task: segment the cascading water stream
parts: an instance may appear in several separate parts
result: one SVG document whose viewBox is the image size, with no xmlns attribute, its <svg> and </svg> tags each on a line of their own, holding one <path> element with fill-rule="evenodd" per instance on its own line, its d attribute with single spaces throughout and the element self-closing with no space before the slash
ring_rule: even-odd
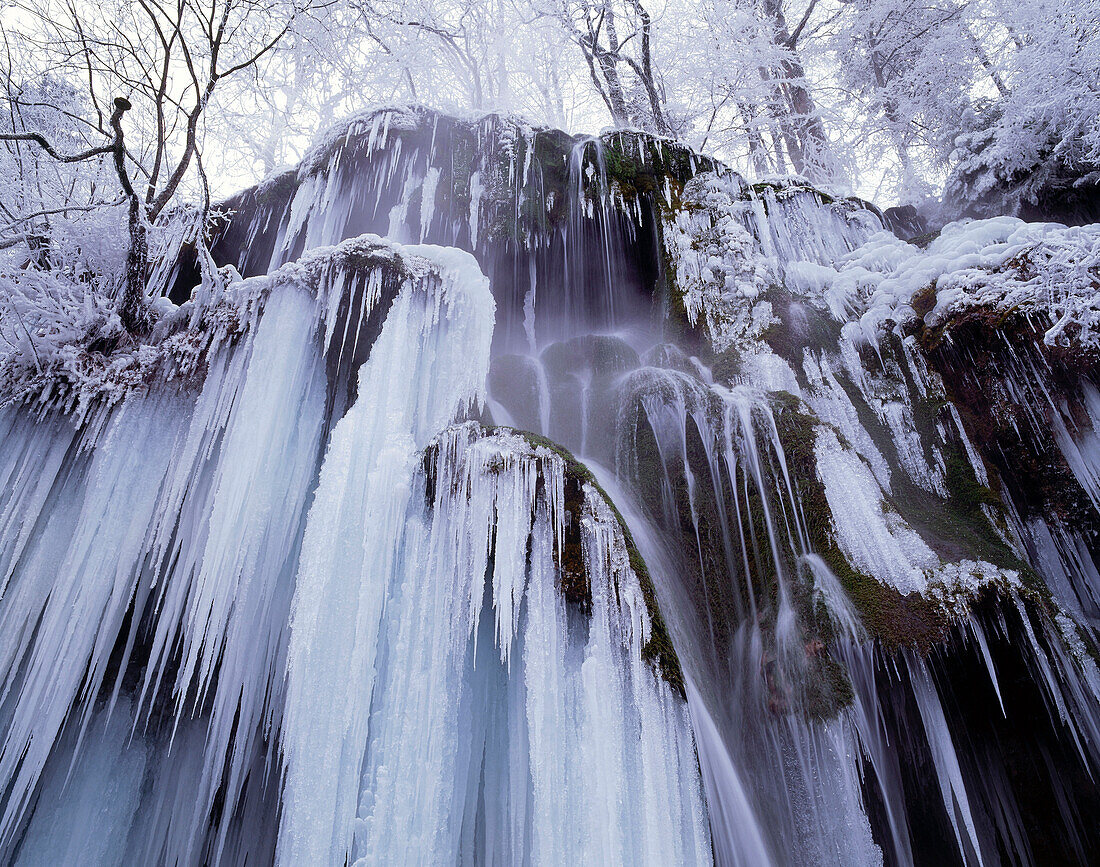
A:
<svg viewBox="0 0 1100 867">
<path fill-rule="evenodd" d="M 1100 397 L 1087 379 L 1069 389 L 1046 362 L 1006 340 L 990 349 L 1019 440 L 1041 440 L 1081 507 L 1044 513 L 974 419 L 961 387 L 943 375 L 959 359 L 923 335 L 869 326 L 869 284 L 904 254 L 862 203 L 835 202 L 798 182 L 756 185 L 672 143 L 629 131 L 576 139 L 495 116 L 471 122 L 392 108 L 361 117 L 317 144 L 297 171 L 241 195 L 214 253 L 252 277 L 201 293 L 162 328 L 159 362 L 106 398 L 70 394 L 3 409 L 0 449 L 0 858 L 17 863 L 141 863 L 876 864 L 1084 862 L 1098 835 L 1089 823 L 1100 764 L 1100 674 L 1090 654 L 1099 587 L 1089 521 L 1096 510 Z"/>
</svg>

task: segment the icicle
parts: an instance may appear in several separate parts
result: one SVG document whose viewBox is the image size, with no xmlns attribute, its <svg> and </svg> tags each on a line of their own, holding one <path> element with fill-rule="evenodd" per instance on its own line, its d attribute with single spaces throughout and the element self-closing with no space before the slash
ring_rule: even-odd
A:
<svg viewBox="0 0 1100 867">
<path fill-rule="evenodd" d="M 985 487 L 989 487 L 990 481 L 984 463 L 974 448 L 965 430 L 957 408 L 954 404 L 949 402 L 947 405 L 957 429 L 967 457 L 974 471 L 976 479 Z"/>
<path fill-rule="evenodd" d="M 7 841 L 28 802 L 56 738 L 75 699 L 96 691 L 137 582 L 149 528 L 158 510 L 158 496 L 187 420 L 187 401 L 169 397 L 124 404 L 116 411 L 81 472 L 67 474 L 57 493 L 59 503 L 26 551 L 0 602 L 0 663 L 5 699 L 15 698 L 0 753 L 0 778 L 11 782 L 0 827 L 0 844 Z"/>
<path fill-rule="evenodd" d="M 415 246 L 406 252 L 426 256 L 445 272 L 407 283 L 394 301 L 369 360 L 359 372 L 359 399 L 334 429 L 306 527 L 291 620 L 284 747 L 287 769 L 278 857 L 283 864 L 342 862 L 350 849 L 358 786 L 358 758 L 366 752 L 370 705 L 381 616 L 407 504 L 416 450 L 459 412 L 479 399 L 487 371 L 494 305 L 486 281 L 468 253 Z"/>
<path fill-rule="evenodd" d="M 588 628 L 577 628 L 558 583 L 566 465 L 558 455 L 505 432 L 486 437 L 475 424 L 445 430 L 429 447 L 425 470 L 435 494 L 431 502 L 402 490 L 403 515 L 395 524 L 391 555 L 378 574 L 388 588 L 385 609 L 371 608 L 377 618 L 373 678 L 341 680 L 339 696 L 347 695 L 347 683 L 360 683 L 372 714 L 351 730 L 364 732 L 361 743 L 335 750 L 356 772 L 347 784 L 359 783 L 347 834 L 334 838 L 355 864 L 420 863 L 426 855 L 447 864 L 479 851 L 486 862 L 574 863 L 591 856 L 606 864 L 708 863 L 709 847 L 686 709 L 641 657 L 652 626 L 615 515 L 592 486 L 583 487 L 584 515 L 577 515 L 591 603 Z M 310 809 L 316 803 L 321 753 L 310 762 Z M 293 765 L 287 781 L 291 828 L 296 819 Z M 303 840 L 291 838 L 280 859 L 304 851 Z M 332 654 L 332 617 L 326 617 L 325 651 Z M 325 475 L 336 456 L 330 451 L 317 501 L 325 498 Z M 317 844 L 330 845 L 327 831 Z"/>
<path fill-rule="evenodd" d="M 469 222 L 471 248 L 475 250 L 479 248 L 479 219 L 483 189 L 481 183 L 480 173 L 476 171 L 471 174 L 469 183 L 470 189 Z"/>
<path fill-rule="evenodd" d="M 984 863 L 982 852 L 956 752 L 937 693 L 924 663 L 919 661 L 909 666 L 915 696 L 933 758 L 933 763 L 945 808 L 959 846 L 959 851 L 965 855 L 970 854 L 980 865 Z"/>
<path fill-rule="evenodd" d="M 435 214 L 436 200 L 438 185 L 441 174 L 439 167 L 432 166 L 427 169 L 421 191 L 420 228 L 419 239 L 422 244 L 428 236 Z"/>
</svg>

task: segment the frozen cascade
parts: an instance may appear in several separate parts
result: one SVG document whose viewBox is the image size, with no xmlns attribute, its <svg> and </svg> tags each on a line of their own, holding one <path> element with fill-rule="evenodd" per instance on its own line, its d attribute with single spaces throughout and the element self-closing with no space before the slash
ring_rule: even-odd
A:
<svg viewBox="0 0 1100 867">
<path fill-rule="evenodd" d="M 172 857 L 190 863 L 208 844 L 216 861 L 235 817 L 226 810 L 213 841 L 206 841 L 210 810 L 219 794 L 233 804 L 244 787 L 261 788 L 254 763 L 266 734 L 278 725 L 286 624 L 303 509 L 315 475 L 326 400 L 324 365 L 315 337 L 318 314 L 313 287 L 299 274 L 236 289 L 245 303 L 268 291 L 262 314 L 240 343 L 212 354 L 201 391 L 192 398 L 168 386 L 130 397 L 76 431 L 61 417 L 30 424 L 22 413 L 11 411 L 5 452 L 8 498 L 3 546 L 7 578 L 0 615 L 7 623 L 3 764 L 13 785 L 5 802 L 4 835 L 9 844 L 55 739 L 76 701 L 76 755 L 102 685 L 111 689 L 107 718 L 121 691 L 134 692 L 136 729 L 160 729 L 167 710 L 164 750 L 185 753 L 193 716 L 206 718 L 206 734 L 196 742 L 197 756 L 227 756 L 227 761 L 201 761 L 190 791 L 163 789 L 157 810 L 178 811 L 174 820 L 149 829 L 157 838 L 131 834 L 132 851 L 146 862 Z M 123 674 L 136 654 L 149 658 L 135 681 Z M 120 674 L 113 684 L 106 680 L 110 659 Z M 38 517 L 50 500 L 61 506 Z M 36 631 L 14 625 L 38 622 Z"/>
<path fill-rule="evenodd" d="M 836 701 L 835 695 L 814 692 L 815 668 L 824 662 L 806 653 L 818 641 L 798 624 L 792 598 L 803 570 L 817 571 L 823 602 L 843 625 L 858 630 L 852 611 L 821 561 L 807 555 L 805 533 L 768 395 L 744 386 L 731 389 L 676 371 L 645 367 L 623 381 L 639 412 L 621 436 L 623 442 L 637 441 L 640 425 L 654 436 L 660 458 L 656 521 L 676 524 L 674 492 L 684 479 L 692 509 L 691 555 L 699 562 L 685 565 L 663 555 L 643 509 L 629 508 L 630 496 L 622 491 L 615 498 L 630 519 L 648 562 L 663 575 L 662 585 L 676 587 L 677 573 L 694 575 L 704 586 L 688 592 L 709 597 L 705 623 L 683 623 L 677 646 L 685 647 L 689 673 L 705 685 L 718 680 L 738 698 L 721 700 L 718 721 L 708 706 L 717 700 L 691 687 L 690 704 L 701 751 L 718 861 L 723 864 L 778 863 L 882 863 L 861 804 L 859 746 L 854 730 L 843 720 L 823 727 L 798 718 L 812 707 Z M 744 585 L 723 589 L 709 552 L 716 535 L 729 576 Z M 774 567 L 777 586 L 769 589 L 765 563 Z M 679 600 L 671 610 L 692 610 L 691 598 Z M 778 716 L 782 721 L 774 732 L 765 720 Z M 711 641 L 698 644 L 700 631 Z M 702 454 L 691 441 L 698 435 Z"/>
<path fill-rule="evenodd" d="M 501 116 L 462 120 L 395 107 L 355 116 L 312 148 L 302 165 L 236 197 L 213 255 L 252 277 L 204 290 L 161 322 L 150 346 L 117 351 L 103 388 L 89 376 L 51 391 L 31 382 L 0 414 L 0 779 L 0 859 L 53 864 L 80 851 L 96 863 L 674 863 L 855 865 L 1086 863 L 1100 842 L 1092 817 L 1100 806 L 1100 673 L 1094 658 L 1100 610 L 1097 564 L 1100 397 L 1086 366 L 1094 337 L 1087 286 L 1057 288 L 1043 267 L 1074 274 L 1075 244 L 1094 235 L 1004 219 L 949 226 L 926 252 L 884 233 L 873 207 L 817 191 L 800 179 L 748 182 L 678 144 L 629 130 L 577 138 Z"/>
<path fill-rule="evenodd" d="M 5 760 L 14 786 L 5 802 L 8 841 L 21 863 L 52 863 L 80 850 L 98 863 L 215 862 L 268 858 L 271 796 L 282 777 L 278 856 L 281 863 L 395 862 L 395 858 L 561 864 L 598 850 L 601 863 L 707 863 L 711 848 L 687 707 L 645 658 L 654 628 L 616 517 L 596 489 L 567 474 L 563 458 L 518 437 L 447 425 L 482 401 L 494 315 L 487 283 L 469 254 L 432 247 L 397 248 L 367 237 L 230 288 L 258 312 L 240 342 L 215 350 L 197 395 L 162 386 L 124 399 L 93 425 L 77 428 L 60 416 L 33 421 L 16 409 L 6 413 L 4 562 L 9 566 L 2 616 L 11 624 L 39 621 L 39 630 L 6 629 Z M 329 374 L 360 338 L 347 323 L 366 323 L 383 300 L 389 305 L 347 413 L 335 423 L 322 460 L 326 407 L 335 406 Z M 558 565 L 570 543 L 579 548 L 587 598 L 566 603 Z M 381 270 L 400 275 L 395 293 L 370 276 Z M 86 836 L 99 820 L 110 830 L 90 844 Z M 580 512 L 564 489 L 583 484 Z M 216 795 L 238 807 L 213 813 Z M 115 795 L 106 809 L 98 803 L 104 785 Z M 431 472 L 420 456 L 430 444 Z"/>
<path fill-rule="evenodd" d="M 426 500 L 421 487 L 410 506 L 386 607 L 353 853 L 363 863 L 421 863 L 424 851 L 443 862 L 512 863 L 705 863 L 711 858 L 686 707 L 641 657 L 652 627 L 616 518 L 593 486 L 583 483 L 581 513 L 567 511 L 567 488 L 578 485 L 559 456 L 507 432 L 486 437 L 473 424 L 447 431 L 428 451 Z M 554 563 L 569 559 L 565 521 L 577 522 L 589 600 L 575 607 L 557 588 Z"/>
<path fill-rule="evenodd" d="M 11 552 L 2 617 L 11 623 L 40 621 L 37 632 L 5 629 L 8 691 L 4 761 L 19 768 L 5 811 L 6 834 L 11 834 L 29 791 L 74 699 L 90 709 L 131 599 L 148 599 L 161 545 L 167 542 L 175 518 L 167 518 L 166 504 L 193 483 L 202 496 L 207 479 L 197 485 L 212 446 L 196 431 L 191 452 L 185 451 L 189 419 L 194 422 L 194 407 L 183 399 L 168 395 L 125 403 L 114 412 L 102 431 L 84 429 L 85 440 L 75 442 L 64 424 L 45 422 L 24 431 L 39 437 L 58 437 L 39 446 L 40 455 L 26 454 L 10 434 L 7 442 L 24 462 L 16 474 L 21 478 L 37 466 L 28 459 L 53 456 L 73 442 L 64 464 L 44 465 L 39 484 L 56 486 L 51 495 L 70 507 L 56 510 L 25 540 L 7 537 L 23 550 Z M 257 332 L 254 350 L 271 355 L 263 363 L 293 362 L 275 311 Z M 203 606 L 206 616 L 222 617 L 216 631 L 207 629 L 210 644 L 224 643 L 211 652 L 219 656 L 233 644 L 234 629 L 224 619 L 233 607 L 214 599 Z M 35 511 L 40 505 L 31 489 L 29 498 L 8 502 L 8 513 L 23 533 L 36 526 Z M 182 616 L 188 587 L 199 593 L 212 590 L 181 579 L 173 585 L 184 597 L 166 604 L 162 625 L 170 631 Z M 249 700 L 257 682 L 262 690 L 267 677 L 251 668 L 237 674 Z M 290 327 L 309 330 L 310 314 L 291 299 Z M 212 731 L 212 739 L 229 738 L 237 705 L 230 688 L 224 696 L 233 702 L 220 732 Z M 199 522 L 187 543 L 200 542 L 206 516 L 184 512 L 184 519 Z M 208 380 L 211 410 L 217 405 L 220 381 L 216 374 Z M 265 365 L 263 377 L 252 377 L 252 389 L 257 389 L 271 371 Z M 263 623 L 247 623 L 250 643 Z M 238 600 L 235 613 L 246 616 L 252 613 Z M 182 680 L 179 701 L 183 704 L 189 681 Z M 281 430 L 293 436 L 295 427 L 281 424 Z M 265 662 L 259 653 L 246 666 Z M 219 435 L 199 424 L 202 435 Z M 225 679 L 232 677 L 227 653 Z M 23 493 L 21 482 L 10 490 Z M 51 625 L 60 616 L 64 627 Z M 216 782 L 208 787 L 211 799 Z"/>
<path fill-rule="evenodd" d="M 469 255 L 453 250 L 407 248 L 423 251 L 451 265 L 441 277 L 427 277 L 405 287 L 394 301 L 367 363 L 358 371 L 358 400 L 333 430 L 306 525 L 292 608 L 287 665 L 287 707 L 283 738 L 286 760 L 285 805 L 279 845 L 279 861 L 288 864 L 343 862 L 349 843 L 361 758 L 366 750 L 379 629 L 404 523 L 416 455 L 443 426 L 479 400 L 487 370 L 494 309 L 486 281 Z"/>
</svg>

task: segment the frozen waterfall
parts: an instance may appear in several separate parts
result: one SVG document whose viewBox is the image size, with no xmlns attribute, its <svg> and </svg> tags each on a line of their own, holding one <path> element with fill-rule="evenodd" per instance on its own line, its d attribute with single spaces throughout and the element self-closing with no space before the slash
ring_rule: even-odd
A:
<svg viewBox="0 0 1100 867">
<path fill-rule="evenodd" d="M 1085 274 L 1093 233 L 1003 219 L 951 225 L 925 249 L 885 233 L 872 205 L 829 196 L 796 178 L 750 184 L 714 160 L 635 130 L 576 137 L 497 115 L 462 120 L 419 109 L 389 108 L 356 116 L 317 143 L 299 166 L 233 198 L 210 248 L 219 270 L 196 291 L 185 260 L 149 334 L 131 346 L 67 345 L 10 387 L 0 412 L 0 862 L 18 864 L 476 864 L 963 865 L 1087 863 L 1100 845 L 1100 652 L 1100 445 L 1100 403 L 1088 301 L 1049 275 Z"/>
</svg>

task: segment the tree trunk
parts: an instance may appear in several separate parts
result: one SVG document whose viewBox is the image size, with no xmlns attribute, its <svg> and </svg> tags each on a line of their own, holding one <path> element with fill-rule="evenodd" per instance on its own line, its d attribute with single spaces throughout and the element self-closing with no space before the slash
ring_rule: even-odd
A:
<svg viewBox="0 0 1100 867">
<path fill-rule="evenodd" d="M 779 121 L 795 171 L 814 181 L 829 179 L 833 162 L 830 146 L 815 102 L 805 83 L 806 79 L 805 71 L 796 50 L 796 42 L 808 18 L 809 12 L 792 36 L 788 27 L 781 0 L 764 0 L 764 11 L 770 21 L 771 38 L 784 54 L 774 77 L 781 83 L 787 116 Z"/>
<path fill-rule="evenodd" d="M 115 108 L 109 123 L 114 131 L 113 152 L 114 164 L 121 184 L 128 200 L 128 217 L 129 247 L 127 253 L 124 279 L 118 311 L 124 327 L 132 334 L 141 333 L 148 325 L 148 316 L 145 306 L 145 296 L 148 266 L 148 243 L 143 203 L 131 184 L 125 165 L 124 137 L 121 122 L 122 115 L 132 106 L 125 98 L 117 97 L 114 102 Z"/>
<path fill-rule="evenodd" d="M 753 167 L 758 177 L 765 176 L 768 172 L 767 156 L 765 146 L 757 122 L 756 109 L 745 103 L 739 103 L 739 110 L 745 123 L 749 152 Z"/>
<path fill-rule="evenodd" d="M 148 268 L 148 245 L 146 227 L 141 214 L 141 204 L 136 196 L 131 196 L 129 200 L 128 216 L 129 230 L 129 247 L 127 255 L 125 279 L 119 312 L 123 325 L 132 335 L 144 331 L 148 323 L 148 316 L 145 307 L 145 296 Z"/>
</svg>

